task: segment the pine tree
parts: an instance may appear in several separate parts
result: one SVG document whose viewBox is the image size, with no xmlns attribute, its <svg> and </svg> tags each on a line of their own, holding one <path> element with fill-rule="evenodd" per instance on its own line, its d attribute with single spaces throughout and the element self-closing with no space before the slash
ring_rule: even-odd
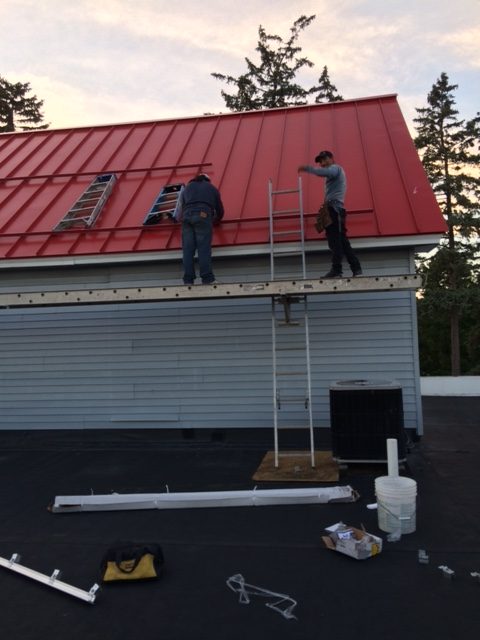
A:
<svg viewBox="0 0 480 640">
<path fill-rule="evenodd" d="M 0 75 L 0 132 L 12 132 L 19 128 L 22 130 L 43 129 L 47 128 L 49 124 L 42 124 L 44 117 L 41 111 L 43 104 L 43 100 L 39 100 L 35 95 L 27 97 L 27 95 L 31 90 L 30 83 L 10 83 Z"/>
<path fill-rule="evenodd" d="M 340 101 L 344 99 L 338 92 L 336 86 L 332 84 L 329 75 L 327 66 L 324 66 L 321 76 L 319 78 L 317 87 L 312 87 L 309 92 L 311 94 L 317 94 L 314 101 L 317 103 Z"/>
<path fill-rule="evenodd" d="M 425 280 L 425 289 L 419 307 L 421 314 L 437 319 L 443 314 L 448 320 L 450 328 L 450 366 L 452 375 L 461 375 L 461 339 L 460 330 L 463 317 L 472 313 L 475 308 L 480 318 L 479 274 L 480 270 L 478 240 L 480 225 L 479 205 L 480 199 L 480 181 L 478 171 L 480 164 L 480 114 L 470 120 L 459 120 L 454 95 L 458 85 L 450 85 L 447 73 L 442 73 L 427 97 L 428 107 L 417 109 L 418 117 L 414 119 L 418 134 L 414 141 L 422 156 L 422 161 L 447 223 L 447 233 L 433 257 L 422 262 L 421 267 Z"/>
<path fill-rule="evenodd" d="M 221 94 L 227 107 L 232 111 L 243 111 L 306 104 L 308 96 L 313 93 L 329 95 L 337 89 L 331 84 L 326 66 L 319 81 L 320 86 L 306 89 L 296 82 L 297 73 L 304 67 L 312 67 L 313 63 L 306 57 L 300 55 L 301 49 L 297 43 L 300 34 L 315 19 L 315 15 L 307 16 L 303 15 L 294 22 L 290 30 L 290 37 L 285 41 L 280 36 L 267 33 L 261 24 L 258 31 L 259 38 L 256 50 L 260 55 L 260 62 L 256 64 L 246 57 L 247 71 L 238 77 L 216 73 L 211 73 L 213 77 L 236 87 L 236 93 L 230 94 L 222 90 Z M 342 99 L 339 95 L 336 99 Z"/>
</svg>

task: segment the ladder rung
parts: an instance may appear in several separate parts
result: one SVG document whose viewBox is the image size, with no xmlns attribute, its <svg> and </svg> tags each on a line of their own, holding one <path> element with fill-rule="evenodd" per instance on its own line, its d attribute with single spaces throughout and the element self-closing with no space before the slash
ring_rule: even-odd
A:
<svg viewBox="0 0 480 640">
<path fill-rule="evenodd" d="M 306 457 L 310 458 L 311 454 L 309 451 L 282 451 L 284 452 L 279 452 L 279 457 L 284 458 L 290 458 L 294 457 L 297 458 L 302 457 Z M 309 428 L 303 426 L 300 428 Z M 297 427 L 292 427 L 295 428 Z"/>
<path fill-rule="evenodd" d="M 285 190 L 271 191 L 272 195 L 286 194 L 293 193 L 299 193 L 299 189 L 298 188 L 296 189 L 289 189 Z"/>
<path fill-rule="evenodd" d="M 85 213 L 82 211 L 87 211 L 85 208 L 85 210 L 71 211 L 68 212 L 65 217 L 61 222 L 69 222 L 82 219 L 87 219 L 91 216 L 90 215 L 89 213 Z"/>
<path fill-rule="evenodd" d="M 107 182 L 104 182 L 100 183 L 94 183 L 89 185 L 86 189 L 87 193 L 89 191 L 94 191 L 105 190 L 109 183 Z"/>
<path fill-rule="evenodd" d="M 280 248 L 279 246 L 278 251 L 273 248 L 273 253 L 278 256 L 294 256 L 303 255 L 303 252 L 299 250 L 295 251 L 294 250 L 284 251 L 281 250 L 281 246 Z"/>
<path fill-rule="evenodd" d="M 288 210 L 284 210 L 272 211 L 272 215 L 275 217 L 280 216 L 285 216 L 293 214 L 297 214 L 301 212 L 300 211 L 299 209 L 286 209 Z"/>
<path fill-rule="evenodd" d="M 75 213 L 83 211 L 89 211 L 87 210 L 93 211 L 94 207 L 94 205 L 90 205 L 88 206 L 78 207 L 74 207 L 71 209 L 70 209 L 68 213 Z"/>
<path fill-rule="evenodd" d="M 301 371 L 297 371 L 279 372 L 277 370 L 277 376 L 281 377 L 285 377 L 290 376 L 288 377 L 305 376 L 306 371 L 302 370 Z"/>
<path fill-rule="evenodd" d="M 84 195 L 87 194 L 103 194 L 106 190 L 107 185 L 95 185 L 94 187 L 88 188 L 85 190 Z"/>
<path fill-rule="evenodd" d="M 93 201 L 97 201 L 99 200 L 101 196 L 99 196 L 95 194 L 96 195 L 90 195 L 82 197 L 76 202 L 81 203 Z"/>
<path fill-rule="evenodd" d="M 85 219 L 78 219 L 74 220 L 66 221 L 59 223 L 58 227 L 59 229 L 63 229 L 71 227 L 79 223 L 81 223 L 85 226 L 87 224 L 87 220 Z"/>
<path fill-rule="evenodd" d="M 299 230 L 281 231 L 272 233 L 273 236 L 285 236 L 295 234 L 300 234 L 301 232 L 300 228 Z"/>
<path fill-rule="evenodd" d="M 169 208 L 162 208 L 162 207 L 164 203 L 159 203 L 161 204 L 157 204 L 152 208 L 152 212 L 161 212 L 159 211 L 168 212 L 172 212 L 176 209 L 171 207 Z"/>
<path fill-rule="evenodd" d="M 279 430 L 291 429 L 300 430 L 307 430 L 309 429 L 309 425 L 301 424 L 279 424 L 277 428 Z M 280 451 L 279 453 L 279 457 L 282 457 L 282 453 Z M 310 453 L 304 455 L 307 455 L 310 457 Z"/>
</svg>

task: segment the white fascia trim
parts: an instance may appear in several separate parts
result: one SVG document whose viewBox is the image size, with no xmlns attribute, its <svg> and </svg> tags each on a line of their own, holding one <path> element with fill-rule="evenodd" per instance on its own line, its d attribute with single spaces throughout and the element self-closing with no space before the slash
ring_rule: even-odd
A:
<svg viewBox="0 0 480 640">
<path fill-rule="evenodd" d="M 0 269 L 6 269 L 65 266 L 84 266 L 114 264 L 140 263 L 144 262 L 181 260 L 182 256 L 181 250 L 165 251 L 111 254 L 56 257 L 0 260 Z M 359 250 L 376 249 L 412 248 L 416 251 L 426 251 L 437 246 L 443 234 L 426 234 L 424 235 L 389 237 L 382 238 L 376 237 L 351 239 L 351 243 L 354 248 Z M 270 255 L 270 245 L 266 243 L 228 247 L 214 247 L 214 255 L 218 257 L 227 257 L 261 255 Z M 316 241 L 307 241 L 306 246 L 307 253 L 314 251 L 328 251 L 327 243 L 325 239 Z M 287 252 L 299 249 L 299 243 L 282 243 L 282 248 Z"/>
</svg>

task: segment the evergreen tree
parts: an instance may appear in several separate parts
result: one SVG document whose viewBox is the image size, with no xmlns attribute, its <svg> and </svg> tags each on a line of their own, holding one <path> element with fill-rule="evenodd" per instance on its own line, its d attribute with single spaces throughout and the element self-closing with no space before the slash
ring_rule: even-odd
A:
<svg viewBox="0 0 480 640">
<path fill-rule="evenodd" d="M 422 161 L 447 223 L 447 232 L 438 250 L 432 258 L 422 261 L 420 267 L 425 279 L 425 288 L 419 304 L 419 316 L 422 321 L 432 319 L 438 322 L 442 317 L 448 322 L 450 330 L 450 370 L 452 375 L 461 375 L 462 346 L 460 330 L 463 318 L 473 314 L 480 318 L 480 298 L 479 294 L 480 268 L 478 242 L 480 227 L 479 203 L 480 199 L 480 181 L 478 171 L 480 164 L 480 114 L 470 120 L 459 120 L 454 95 L 458 85 L 450 85 L 447 73 L 442 73 L 427 97 L 428 107 L 417 109 L 418 117 L 414 119 L 418 134 L 414 141 L 422 156 Z M 474 326 L 470 331 L 472 335 L 479 335 Z"/>
<path fill-rule="evenodd" d="M 309 92 L 311 94 L 317 94 L 314 101 L 317 103 L 340 101 L 344 99 L 338 92 L 336 86 L 331 83 L 327 66 L 324 66 L 322 73 L 318 81 L 318 86 L 312 88 Z"/>
<path fill-rule="evenodd" d="M 22 130 L 41 129 L 47 128 L 48 124 L 42 124 L 44 117 L 41 111 L 43 104 L 43 100 L 39 100 L 35 95 L 27 97 L 27 95 L 31 90 L 30 83 L 10 83 L 0 75 L 0 132 L 12 132 L 19 128 Z"/>
<path fill-rule="evenodd" d="M 260 24 L 258 32 L 259 38 L 256 50 L 260 55 L 260 62 L 256 64 L 246 57 L 247 71 L 238 77 L 212 72 L 213 77 L 236 87 L 236 92 L 231 94 L 222 90 L 221 94 L 227 107 L 232 111 L 242 111 L 306 104 L 308 96 L 313 93 L 318 93 L 317 102 L 323 101 L 319 97 L 334 95 L 337 89 L 331 84 L 326 66 L 319 80 L 319 86 L 305 89 L 295 81 L 298 72 L 305 67 L 312 67 L 313 63 L 306 57 L 300 55 L 301 49 L 297 43 L 300 34 L 315 19 L 315 15 L 307 16 L 301 15 L 290 29 L 290 37 L 285 41 L 278 35 L 268 34 Z M 336 93 L 335 99 L 342 99 Z"/>
</svg>

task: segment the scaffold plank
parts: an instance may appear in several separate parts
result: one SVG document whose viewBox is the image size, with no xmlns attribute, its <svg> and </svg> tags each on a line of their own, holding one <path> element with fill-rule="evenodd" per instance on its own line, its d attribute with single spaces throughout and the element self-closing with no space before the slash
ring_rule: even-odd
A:
<svg viewBox="0 0 480 640">
<path fill-rule="evenodd" d="M 315 279 L 254 282 L 241 282 L 206 285 L 153 286 L 121 288 L 97 288 L 0 293 L 0 308 L 95 304 L 150 302 L 180 300 L 194 300 L 253 297 L 268 297 L 321 294 L 353 293 L 398 290 L 415 290 L 421 286 L 421 277 L 415 274 L 382 276 L 365 276 L 353 278 Z"/>
</svg>

